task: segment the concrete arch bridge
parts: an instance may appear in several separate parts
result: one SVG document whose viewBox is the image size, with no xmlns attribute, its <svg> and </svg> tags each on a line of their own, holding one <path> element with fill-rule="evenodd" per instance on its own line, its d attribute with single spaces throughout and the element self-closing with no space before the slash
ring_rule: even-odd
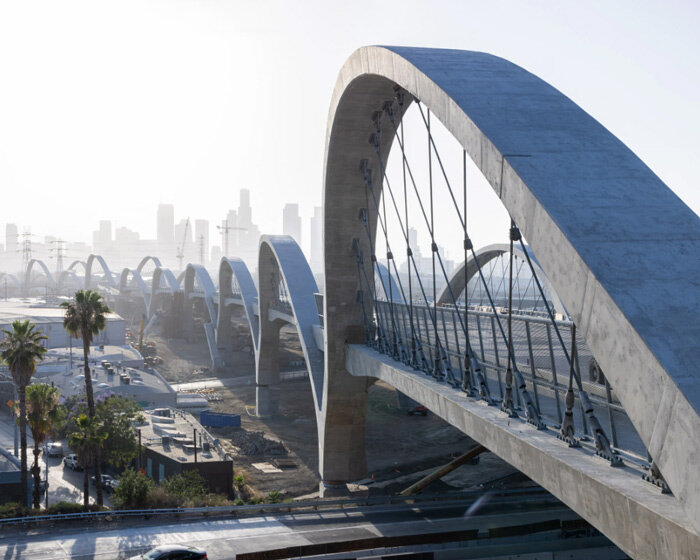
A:
<svg viewBox="0 0 700 560">
<path fill-rule="evenodd" d="M 632 556 L 642 558 L 694 558 L 700 548 L 700 442 L 700 375 L 695 363 L 700 350 L 700 220 L 635 154 L 567 97 L 531 73 L 503 59 L 483 53 L 419 48 L 365 47 L 354 53 L 341 69 L 332 98 L 327 131 L 324 182 L 325 285 L 324 293 L 325 377 L 319 428 L 319 465 L 326 489 L 365 477 L 364 452 L 367 387 L 379 378 L 432 410 L 553 493 Z M 470 159 L 508 212 L 502 228 L 510 243 L 491 252 L 507 258 L 506 299 L 497 303 L 484 275 L 484 253 L 475 251 L 467 221 L 467 163 Z M 463 266 L 450 278 L 439 243 L 446 223 L 434 219 L 433 208 L 447 205 L 463 238 Z M 543 306 L 525 313 L 515 307 L 513 272 L 518 258 L 525 262 Z M 448 159 L 434 133 L 438 121 L 451 134 L 463 157 L 463 173 L 456 176 L 445 169 Z M 409 227 L 420 228 L 431 239 L 432 276 L 416 258 Z M 407 110 L 422 131 L 423 162 L 418 162 L 403 129 Z M 476 307 L 470 299 L 469 276 L 481 282 L 487 301 Z M 439 295 L 435 286 L 439 277 L 448 286 Z M 396 263 L 405 254 L 408 273 Z M 382 262 L 387 272 L 375 270 Z"/>
</svg>

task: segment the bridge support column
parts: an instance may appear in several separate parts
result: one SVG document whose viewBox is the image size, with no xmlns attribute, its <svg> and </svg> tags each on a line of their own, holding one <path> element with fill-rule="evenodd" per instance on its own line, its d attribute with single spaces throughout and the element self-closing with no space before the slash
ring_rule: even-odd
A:
<svg viewBox="0 0 700 560">
<path fill-rule="evenodd" d="M 321 496 L 327 496 L 347 493 L 346 484 L 367 476 L 365 444 L 366 408 L 369 387 L 375 380 L 368 377 L 353 377 L 344 369 L 327 376 L 328 387 L 324 401 L 324 409 L 319 415 L 318 427 L 319 449 L 319 470 L 322 480 L 320 487 Z"/>
<path fill-rule="evenodd" d="M 256 414 L 260 416 L 268 416 L 277 413 L 279 404 L 280 364 L 280 330 L 284 323 L 280 320 L 268 321 L 261 320 L 260 327 L 260 343 L 256 358 Z"/>
</svg>

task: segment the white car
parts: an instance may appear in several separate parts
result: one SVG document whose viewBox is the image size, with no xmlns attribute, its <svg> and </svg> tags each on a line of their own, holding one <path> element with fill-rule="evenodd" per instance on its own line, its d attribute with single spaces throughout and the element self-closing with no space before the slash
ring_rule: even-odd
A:
<svg viewBox="0 0 700 560">
<path fill-rule="evenodd" d="M 59 442 L 52 442 L 47 445 L 47 457 L 62 457 L 64 452 L 62 444 Z"/>
<path fill-rule="evenodd" d="M 63 461 L 64 467 L 68 467 L 75 471 L 76 470 L 82 470 L 82 467 L 79 462 L 77 454 L 73 453 L 64 457 Z"/>
</svg>

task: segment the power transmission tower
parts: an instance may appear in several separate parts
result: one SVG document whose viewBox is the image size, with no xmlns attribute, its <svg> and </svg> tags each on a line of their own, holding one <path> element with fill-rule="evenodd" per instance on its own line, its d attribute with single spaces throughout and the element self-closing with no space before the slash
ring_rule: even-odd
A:
<svg viewBox="0 0 700 560">
<path fill-rule="evenodd" d="M 31 238 L 32 234 L 29 230 L 25 229 L 22 234 L 19 234 L 18 237 L 21 237 L 21 248 L 17 250 L 22 253 L 22 271 L 26 271 L 28 267 L 29 263 L 32 259 L 32 243 Z"/>
<path fill-rule="evenodd" d="M 55 253 L 56 263 L 56 274 L 59 275 L 63 270 L 63 260 L 65 256 L 65 240 L 57 239 L 50 242 L 54 245 L 50 250 L 51 253 Z"/>
</svg>

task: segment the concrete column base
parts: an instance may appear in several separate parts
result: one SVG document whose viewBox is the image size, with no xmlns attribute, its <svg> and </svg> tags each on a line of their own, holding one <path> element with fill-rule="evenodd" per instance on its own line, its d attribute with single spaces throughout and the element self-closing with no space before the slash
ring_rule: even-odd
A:
<svg viewBox="0 0 700 560">
<path fill-rule="evenodd" d="M 277 413 L 279 408 L 279 403 L 280 389 L 278 385 L 256 385 L 256 416 L 271 416 Z"/>
</svg>

